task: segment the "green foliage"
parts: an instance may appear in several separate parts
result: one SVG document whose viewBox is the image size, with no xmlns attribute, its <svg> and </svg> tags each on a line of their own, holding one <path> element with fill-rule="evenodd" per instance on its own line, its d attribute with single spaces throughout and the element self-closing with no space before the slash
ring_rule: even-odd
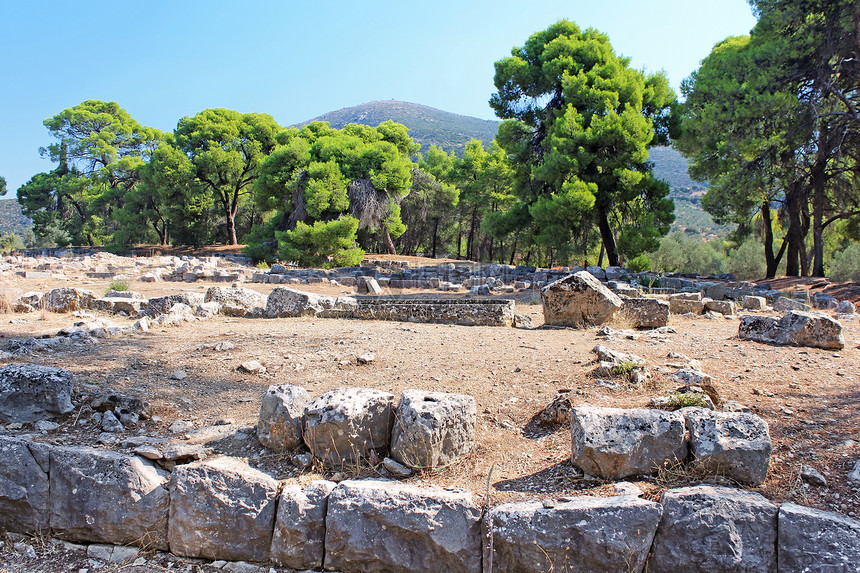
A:
<svg viewBox="0 0 860 573">
<path fill-rule="evenodd" d="M 754 241 L 746 241 L 730 252 L 726 264 L 726 270 L 735 275 L 738 280 L 756 280 L 766 277 L 766 268 L 762 245 Z"/>
<path fill-rule="evenodd" d="M 0 195 L 5 195 L 7 191 L 7 183 L 4 177 L 0 176 Z"/>
<path fill-rule="evenodd" d="M 657 269 L 666 272 L 696 273 L 702 275 L 718 274 L 724 272 L 725 262 L 725 255 L 721 252 L 721 248 L 715 247 L 714 243 L 700 240 L 691 240 L 678 233 L 673 233 L 662 240 L 659 248 L 651 256 Z"/>
<path fill-rule="evenodd" d="M 645 252 L 636 257 L 627 261 L 627 268 L 634 273 L 644 272 L 652 269 L 652 262 L 649 256 Z"/>
<path fill-rule="evenodd" d="M 354 247 L 355 238 L 359 223 L 355 217 L 344 216 L 328 222 L 316 221 L 312 226 L 299 222 L 294 230 L 276 232 L 279 248 L 278 255 L 280 259 L 298 262 L 301 266 L 324 268 L 358 265 L 364 257 L 364 251 Z"/>
<path fill-rule="evenodd" d="M 829 273 L 829 277 L 835 281 L 844 282 L 860 282 L 860 243 L 853 243 L 841 251 L 834 253 L 830 266 Z"/>
<path fill-rule="evenodd" d="M 129 290 L 131 285 L 131 279 L 112 279 L 106 291 L 106 294 L 112 291 L 121 292 L 125 292 Z"/>
<path fill-rule="evenodd" d="M 22 249 L 25 247 L 24 243 L 21 237 L 15 234 L 7 234 L 0 235 L 0 254 L 8 254 L 14 251 Z"/>
<path fill-rule="evenodd" d="M 618 251 L 630 258 L 657 246 L 657 238 L 668 232 L 673 216 L 667 186 L 654 180 L 648 160 L 648 146 L 666 142 L 670 123 L 669 110 L 675 98 L 663 73 L 648 76 L 629 67 L 629 60 L 615 54 L 606 36 L 593 29 L 582 31 L 576 24 L 563 20 L 530 37 L 523 47 L 512 50 L 512 56 L 496 62 L 495 85 L 498 91 L 490 98 L 490 105 L 505 121 L 500 128 L 498 141 L 514 164 L 516 198 L 527 208 L 513 207 L 519 217 L 520 229 L 529 229 L 536 244 L 553 247 L 583 230 L 581 220 L 597 226 L 611 264 L 618 264 Z M 568 226 L 563 234 L 542 232 L 547 224 L 558 230 Z M 616 234 L 622 238 L 616 246 Z"/>
<path fill-rule="evenodd" d="M 675 392 L 668 396 L 667 408 L 671 410 L 675 410 L 687 407 L 708 407 L 712 406 L 712 402 L 708 398 L 707 394 L 699 392 Z"/>
</svg>

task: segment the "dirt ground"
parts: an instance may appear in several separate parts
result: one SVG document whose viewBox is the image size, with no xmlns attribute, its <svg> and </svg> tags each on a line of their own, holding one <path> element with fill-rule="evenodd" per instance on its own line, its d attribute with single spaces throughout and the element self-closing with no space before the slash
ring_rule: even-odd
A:
<svg viewBox="0 0 860 573">
<path fill-rule="evenodd" d="M 159 421 L 148 421 L 126 435 L 171 436 L 167 428 L 177 420 L 192 420 L 197 427 L 226 423 L 255 426 L 262 394 L 270 383 L 302 384 L 313 397 L 338 386 L 363 386 L 398 394 L 408 388 L 471 394 L 478 402 L 477 450 L 470 457 L 444 470 L 419 473 L 406 481 L 471 491 L 490 504 L 523 499 L 611 493 L 611 483 L 585 479 L 570 463 L 570 428 L 541 426 L 533 418 L 560 392 L 567 392 L 574 403 L 643 408 L 651 398 L 674 388 L 668 379 L 671 351 L 700 361 L 724 400 L 735 400 L 749 406 L 768 423 L 774 447 L 769 477 L 756 491 L 775 501 L 791 501 L 856 517 L 860 514 L 860 488 L 845 477 L 860 457 L 860 322 L 843 321 L 845 349 L 838 352 L 808 348 L 775 347 L 737 339 L 738 319 L 671 317 L 676 334 L 611 340 L 598 336 L 598 329 L 526 329 L 310 318 L 276 319 L 220 318 L 101 340 L 97 344 L 12 360 L 71 369 L 85 393 L 106 389 L 139 396 L 150 402 Z M 605 388 L 589 375 L 597 343 L 644 357 L 651 369 L 652 381 L 646 388 Z M 334 468 L 298 472 L 286 456 L 275 456 L 250 439 L 222 445 L 222 449 L 282 479 L 306 481 L 314 478 L 383 475 L 382 469 Z M 0 315 L 0 350 L 11 340 L 54 333 L 78 320 L 70 315 L 35 313 Z M 61 421 L 61 428 L 34 438 L 58 444 L 94 444 L 99 433 L 93 424 L 80 425 L 88 413 L 78 410 Z M 667 470 L 654 478 L 633 480 L 654 500 L 665 488 L 700 483 L 701 476 Z M 47 290 L 56 286 L 78 286 L 104 293 L 107 280 L 64 282 L 20 279 L 0 289 Z M 130 288 L 148 297 L 188 290 L 205 292 L 213 283 L 134 283 Z M 536 327 L 544 323 L 538 296 L 530 293 L 518 295 L 517 312 L 531 316 Z M 827 478 L 827 487 L 804 485 L 799 476 L 802 463 L 812 465 Z M 296 284 L 296 288 L 331 295 L 354 294 L 352 287 Z M 259 360 L 268 371 L 257 375 L 236 370 L 246 360 Z M 234 350 L 218 351 L 213 347 L 224 340 L 235 344 Z M 355 358 L 370 351 L 376 358 L 361 366 Z M 267 294 L 273 286 L 249 283 L 247 287 Z M 132 322 L 129 318 L 100 315 L 119 325 Z M 188 375 L 180 381 L 170 377 L 178 370 Z M 0 548 L 0 566 L 9 553 Z M 396 291 L 407 296 L 421 291 Z M 20 431 L 34 433 L 29 424 Z"/>
</svg>

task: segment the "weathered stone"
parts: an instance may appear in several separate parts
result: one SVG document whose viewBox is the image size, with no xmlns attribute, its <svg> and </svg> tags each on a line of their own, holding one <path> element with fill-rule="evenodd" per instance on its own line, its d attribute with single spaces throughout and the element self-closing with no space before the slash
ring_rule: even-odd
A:
<svg viewBox="0 0 860 573">
<path fill-rule="evenodd" d="M 840 314 L 845 314 L 852 315 L 856 313 L 856 308 L 853 302 L 847 300 L 843 300 L 838 303 L 836 308 L 836 312 Z"/>
<path fill-rule="evenodd" d="M 661 505 L 632 496 L 599 497 L 581 496 L 547 507 L 540 501 L 503 504 L 490 510 L 485 519 L 485 527 L 489 530 L 485 538 L 492 539 L 492 549 L 485 543 L 484 572 L 544 573 L 550 571 L 593 572 L 642 571 L 661 516 Z"/>
<path fill-rule="evenodd" d="M 778 521 L 778 569 L 780 573 L 803 573 L 815 571 L 842 572 L 856 571 L 860 560 L 860 521 L 833 513 L 796 505 L 792 503 L 786 503 L 780 507 Z"/>
<path fill-rule="evenodd" d="M 204 303 L 217 302 L 220 306 L 220 313 L 227 316 L 244 317 L 261 316 L 267 304 L 267 296 L 251 289 L 234 285 L 230 287 L 210 287 L 206 293 Z"/>
<path fill-rule="evenodd" d="M 623 307 L 622 311 L 625 317 L 632 322 L 632 328 L 647 328 L 649 329 L 662 327 L 668 325 L 670 310 L 669 302 L 651 298 L 628 298 L 623 301 Z"/>
<path fill-rule="evenodd" d="M 391 457 L 412 468 L 423 469 L 443 467 L 455 461 L 459 457 L 472 451 L 475 443 L 475 431 L 477 412 L 475 399 L 470 395 L 414 390 L 405 390 L 402 395 L 397 407 L 391 437 Z"/>
<path fill-rule="evenodd" d="M 107 411 L 102 414 L 101 427 L 105 432 L 118 433 L 124 431 L 123 425 L 113 413 L 112 411 Z"/>
<path fill-rule="evenodd" d="M 335 298 L 312 293 L 308 293 L 284 287 L 275 287 L 268 297 L 264 314 L 269 318 L 308 316 L 314 316 L 325 309 L 335 307 Z"/>
<path fill-rule="evenodd" d="M 65 287 L 54 289 L 45 293 L 40 302 L 40 307 L 50 312 L 65 313 L 81 310 L 85 310 L 91 308 L 97 296 L 91 291 L 82 289 Z"/>
<path fill-rule="evenodd" d="M 742 483 L 755 486 L 763 482 L 767 475 L 772 445 L 766 422 L 754 414 L 742 412 L 719 412 L 698 408 L 685 408 L 680 411 L 685 418 L 690 437 L 690 449 L 693 456 L 693 463 Z"/>
<path fill-rule="evenodd" d="M 352 573 L 439 573 L 472 573 L 481 570 L 481 541 L 480 536 L 481 510 L 469 493 L 459 493 L 433 488 L 421 488 L 396 482 L 368 481 L 343 481 L 330 494 L 326 520 L 325 569 Z"/>
<path fill-rule="evenodd" d="M 298 485 L 286 485 L 280 493 L 270 554 L 271 560 L 278 566 L 301 570 L 322 568 L 324 555 L 325 525 L 329 494 L 337 484 L 329 481 L 316 481 L 304 488 Z"/>
<path fill-rule="evenodd" d="M 290 385 L 271 385 L 263 396 L 257 427 L 257 438 L 263 446 L 280 453 L 294 450 L 302 444 L 302 419 L 305 409 L 311 401 L 310 396 L 303 387 Z"/>
<path fill-rule="evenodd" d="M 366 276 L 361 276 L 356 279 L 357 290 L 359 294 L 365 294 L 378 295 L 382 293 L 382 290 L 379 284 L 375 278 Z"/>
<path fill-rule="evenodd" d="M 666 463 L 675 463 L 686 458 L 688 449 L 683 415 L 679 412 L 669 412 L 660 410 L 603 408 L 585 404 L 574 408 L 571 413 L 572 463 L 587 473 L 609 479 L 617 479 L 630 476 L 653 474 Z"/>
<path fill-rule="evenodd" d="M 689 368 L 685 368 L 677 371 L 668 377 L 673 383 L 681 385 L 682 388 L 699 387 L 709 398 L 715 407 L 721 405 L 721 398 L 715 386 L 714 386 L 710 375 L 695 369 Z M 684 392 L 687 390 L 679 389 L 678 391 Z"/>
<path fill-rule="evenodd" d="M 251 374 L 264 374 L 267 370 L 265 366 L 257 360 L 247 360 L 249 361 L 242 362 L 237 368 L 239 371 Z"/>
<path fill-rule="evenodd" d="M 681 571 L 692 573 L 776 573 L 776 544 L 778 507 L 759 494 L 725 487 L 697 486 L 666 491 L 662 497 L 663 514 L 655 539 L 649 564 L 649 573 L 675 573 Z"/>
<path fill-rule="evenodd" d="M 700 299 L 702 293 L 694 293 L 699 295 L 699 300 L 692 300 L 687 297 L 682 296 L 687 293 L 684 293 L 670 296 L 669 303 L 669 311 L 673 314 L 684 314 L 688 313 L 697 314 L 702 314 L 704 310 L 704 304 Z"/>
<path fill-rule="evenodd" d="M 606 280 L 606 273 L 601 267 L 597 266 L 589 266 L 584 270 L 598 280 Z"/>
<path fill-rule="evenodd" d="M 189 292 L 180 293 L 159 297 L 149 299 L 144 314 L 150 317 L 155 317 L 165 314 L 170 313 L 172 308 L 178 303 L 188 306 L 192 315 L 195 308 L 204 303 L 204 297 L 203 293 Z"/>
<path fill-rule="evenodd" d="M 50 450 L 50 464 L 51 528 L 58 537 L 70 540 L 141 546 L 157 549 L 167 549 L 167 531 L 169 496 L 167 486 L 168 474 L 150 462 L 139 457 L 86 447 L 58 447 Z"/>
<path fill-rule="evenodd" d="M 767 307 L 767 301 L 765 297 L 747 295 L 742 298 L 743 309 L 756 311 L 757 310 L 765 310 Z"/>
<path fill-rule="evenodd" d="M 734 316 L 736 312 L 734 302 L 726 300 L 709 300 L 704 303 L 706 310 L 719 313 L 728 316 Z"/>
<path fill-rule="evenodd" d="M 773 307 L 774 311 L 779 312 L 785 312 L 793 310 L 800 311 L 809 311 L 811 307 L 809 305 L 797 300 L 788 297 L 782 296 L 774 302 Z"/>
<path fill-rule="evenodd" d="M 789 311 L 780 320 L 773 317 L 752 316 L 748 315 L 741 317 L 741 322 L 739 326 L 739 338 L 779 345 L 791 345 L 813 347 L 829 349 L 842 349 L 844 345 L 841 323 L 820 312 Z"/>
<path fill-rule="evenodd" d="M 373 450 L 380 459 L 386 455 L 390 445 L 390 431 L 393 420 L 393 395 L 379 390 L 352 387 L 334 389 L 317 398 L 306 407 L 303 439 L 315 457 L 332 465 L 351 464 L 369 459 Z"/>
<path fill-rule="evenodd" d="M 579 328 L 603 324 L 612 318 L 616 312 L 624 306 L 622 300 L 586 271 L 581 271 L 558 280 L 542 288 L 541 293 L 545 321 L 547 325 L 568 326 Z"/>
<path fill-rule="evenodd" d="M 169 539 L 171 552 L 181 556 L 211 559 L 262 561 L 268 559 L 271 545 L 279 487 L 278 482 L 269 475 L 249 467 L 238 459 L 225 457 L 179 466 L 173 471 L 171 487 Z"/>
<path fill-rule="evenodd" d="M 800 476 L 803 481 L 810 484 L 823 487 L 827 485 L 826 479 L 822 473 L 812 466 L 804 464 L 801 468 Z"/>
<path fill-rule="evenodd" d="M 0 368 L 0 422 L 14 422 L 27 423 L 68 413 L 73 410 L 71 399 L 74 383 L 71 372 L 58 368 L 29 364 L 10 364 Z"/>
<path fill-rule="evenodd" d="M 542 424 L 569 424 L 572 405 L 568 392 L 557 394 L 557 396 L 539 413 L 538 418 Z"/>
<path fill-rule="evenodd" d="M 859 484 L 860 484 L 860 459 L 854 465 L 852 469 L 849 473 L 847 477 L 849 482 L 853 482 Z"/>
<path fill-rule="evenodd" d="M 0 436 L 0 530 L 22 533 L 28 533 L 48 529 L 50 522 L 50 505 L 48 471 L 49 446 L 14 438 Z"/>
</svg>

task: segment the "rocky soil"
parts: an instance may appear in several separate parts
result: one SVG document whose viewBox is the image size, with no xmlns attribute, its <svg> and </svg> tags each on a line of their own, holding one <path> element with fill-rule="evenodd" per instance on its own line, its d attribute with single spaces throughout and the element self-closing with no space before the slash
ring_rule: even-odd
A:
<svg viewBox="0 0 860 573">
<path fill-rule="evenodd" d="M 843 321 L 845 346 L 842 351 L 770 346 L 738 339 L 738 319 L 672 316 L 670 322 L 676 333 L 603 337 L 596 327 L 583 330 L 545 327 L 538 296 L 528 293 L 517 295 L 517 312 L 531 317 L 536 329 L 505 328 L 311 318 L 255 319 L 219 317 L 184 325 L 150 330 L 28 356 L 6 357 L 0 363 L 23 362 L 66 368 L 76 376 L 78 408 L 58 421 L 59 428 L 40 432 L 31 425 L 0 427 L 0 433 L 30 434 L 37 440 L 60 444 L 97 444 L 101 429 L 91 421 L 92 411 L 79 405 L 85 397 L 108 391 L 138 396 L 149 402 L 154 417 L 119 435 L 120 443 L 108 447 L 122 450 L 122 441 L 138 435 L 194 442 L 193 428 L 228 426 L 209 447 L 241 457 L 279 479 L 305 483 L 322 475 L 329 479 L 385 475 L 381 468 L 342 467 L 298 469 L 288 456 L 276 455 L 261 447 L 247 427 L 256 425 L 262 395 L 271 383 L 302 384 L 313 398 L 336 386 L 359 386 L 399 393 L 409 388 L 474 395 L 478 405 L 477 452 L 442 471 L 418 473 L 407 481 L 475 491 L 493 505 L 507 501 L 614 492 L 611 484 L 584 478 L 570 463 L 570 427 L 540 425 L 536 416 L 559 392 L 569 395 L 572 402 L 617 407 L 640 407 L 677 386 L 669 380 L 675 352 L 699 361 L 723 400 L 735 400 L 749 407 L 769 424 L 774 447 L 769 476 L 756 491 L 775 501 L 791 501 L 852 516 L 860 516 L 860 483 L 848 481 L 848 474 L 860 457 L 860 322 Z M 92 566 L 85 554 L 42 539 L 22 539 L 38 549 L 43 559 L 30 560 L 12 548 L 17 539 L 6 537 L 0 550 L 0 572 L 76 570 Z M 591 376 L 597 343 L 645 358 L 652 378 L 644 387 L 601 381 Z M 81 318 L 35 311 L 28 314 L 0 314 L 0 351 L 14 340 L 53 334 Z M 19 279 L 0 281 L 0 290 L 45 291 L 58 286 L 79 286 L 100 293 L 106 291 L 109 280 Z M 664 488 L 700 483 L 703 477 L 669 467 L 654 479 L 633 480 L 654 500 Z M 150 554 L 138 568 L 123 566 L 122 571 L 211 570 L 210 564 Z M 133 283 L 130 288 L 148 297 L 188 290 L 203 292 L 215 283 Z M 323 284 L 297 285 L 300 289 L 329 295 L 354 294 L 355 288 Z M 810 464 L 826 478 L 826 486 L 810 485 L 801 478 L 801 466 Z M 266 367 L 263 373 L 245 373 L 238 366 L 254 359 Z M 133 319 L 95 313 L 99 317 L 122 326 Z M 170 431 L 176 421 L 187 421 L 191 431 Z M 249 288 L 268 295 L 270 284 L 248 284 Z"/>
</svg>

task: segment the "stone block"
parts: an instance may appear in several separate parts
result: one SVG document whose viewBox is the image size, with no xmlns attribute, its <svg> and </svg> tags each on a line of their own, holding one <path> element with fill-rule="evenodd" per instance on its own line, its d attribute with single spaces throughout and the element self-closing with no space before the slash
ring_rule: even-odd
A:
<svg viewBox="0 0 860 573">
<path fill-rule="evenodd" d="M 415 390 L 405 390 L 402 395 L 396 410 L 391 441 L 391 457 L 409 467 L 419 469 L 431 469 L 448 465 L 474 449 L 477 414 L 475 398 L 467 395 Z"/>
</svg>

